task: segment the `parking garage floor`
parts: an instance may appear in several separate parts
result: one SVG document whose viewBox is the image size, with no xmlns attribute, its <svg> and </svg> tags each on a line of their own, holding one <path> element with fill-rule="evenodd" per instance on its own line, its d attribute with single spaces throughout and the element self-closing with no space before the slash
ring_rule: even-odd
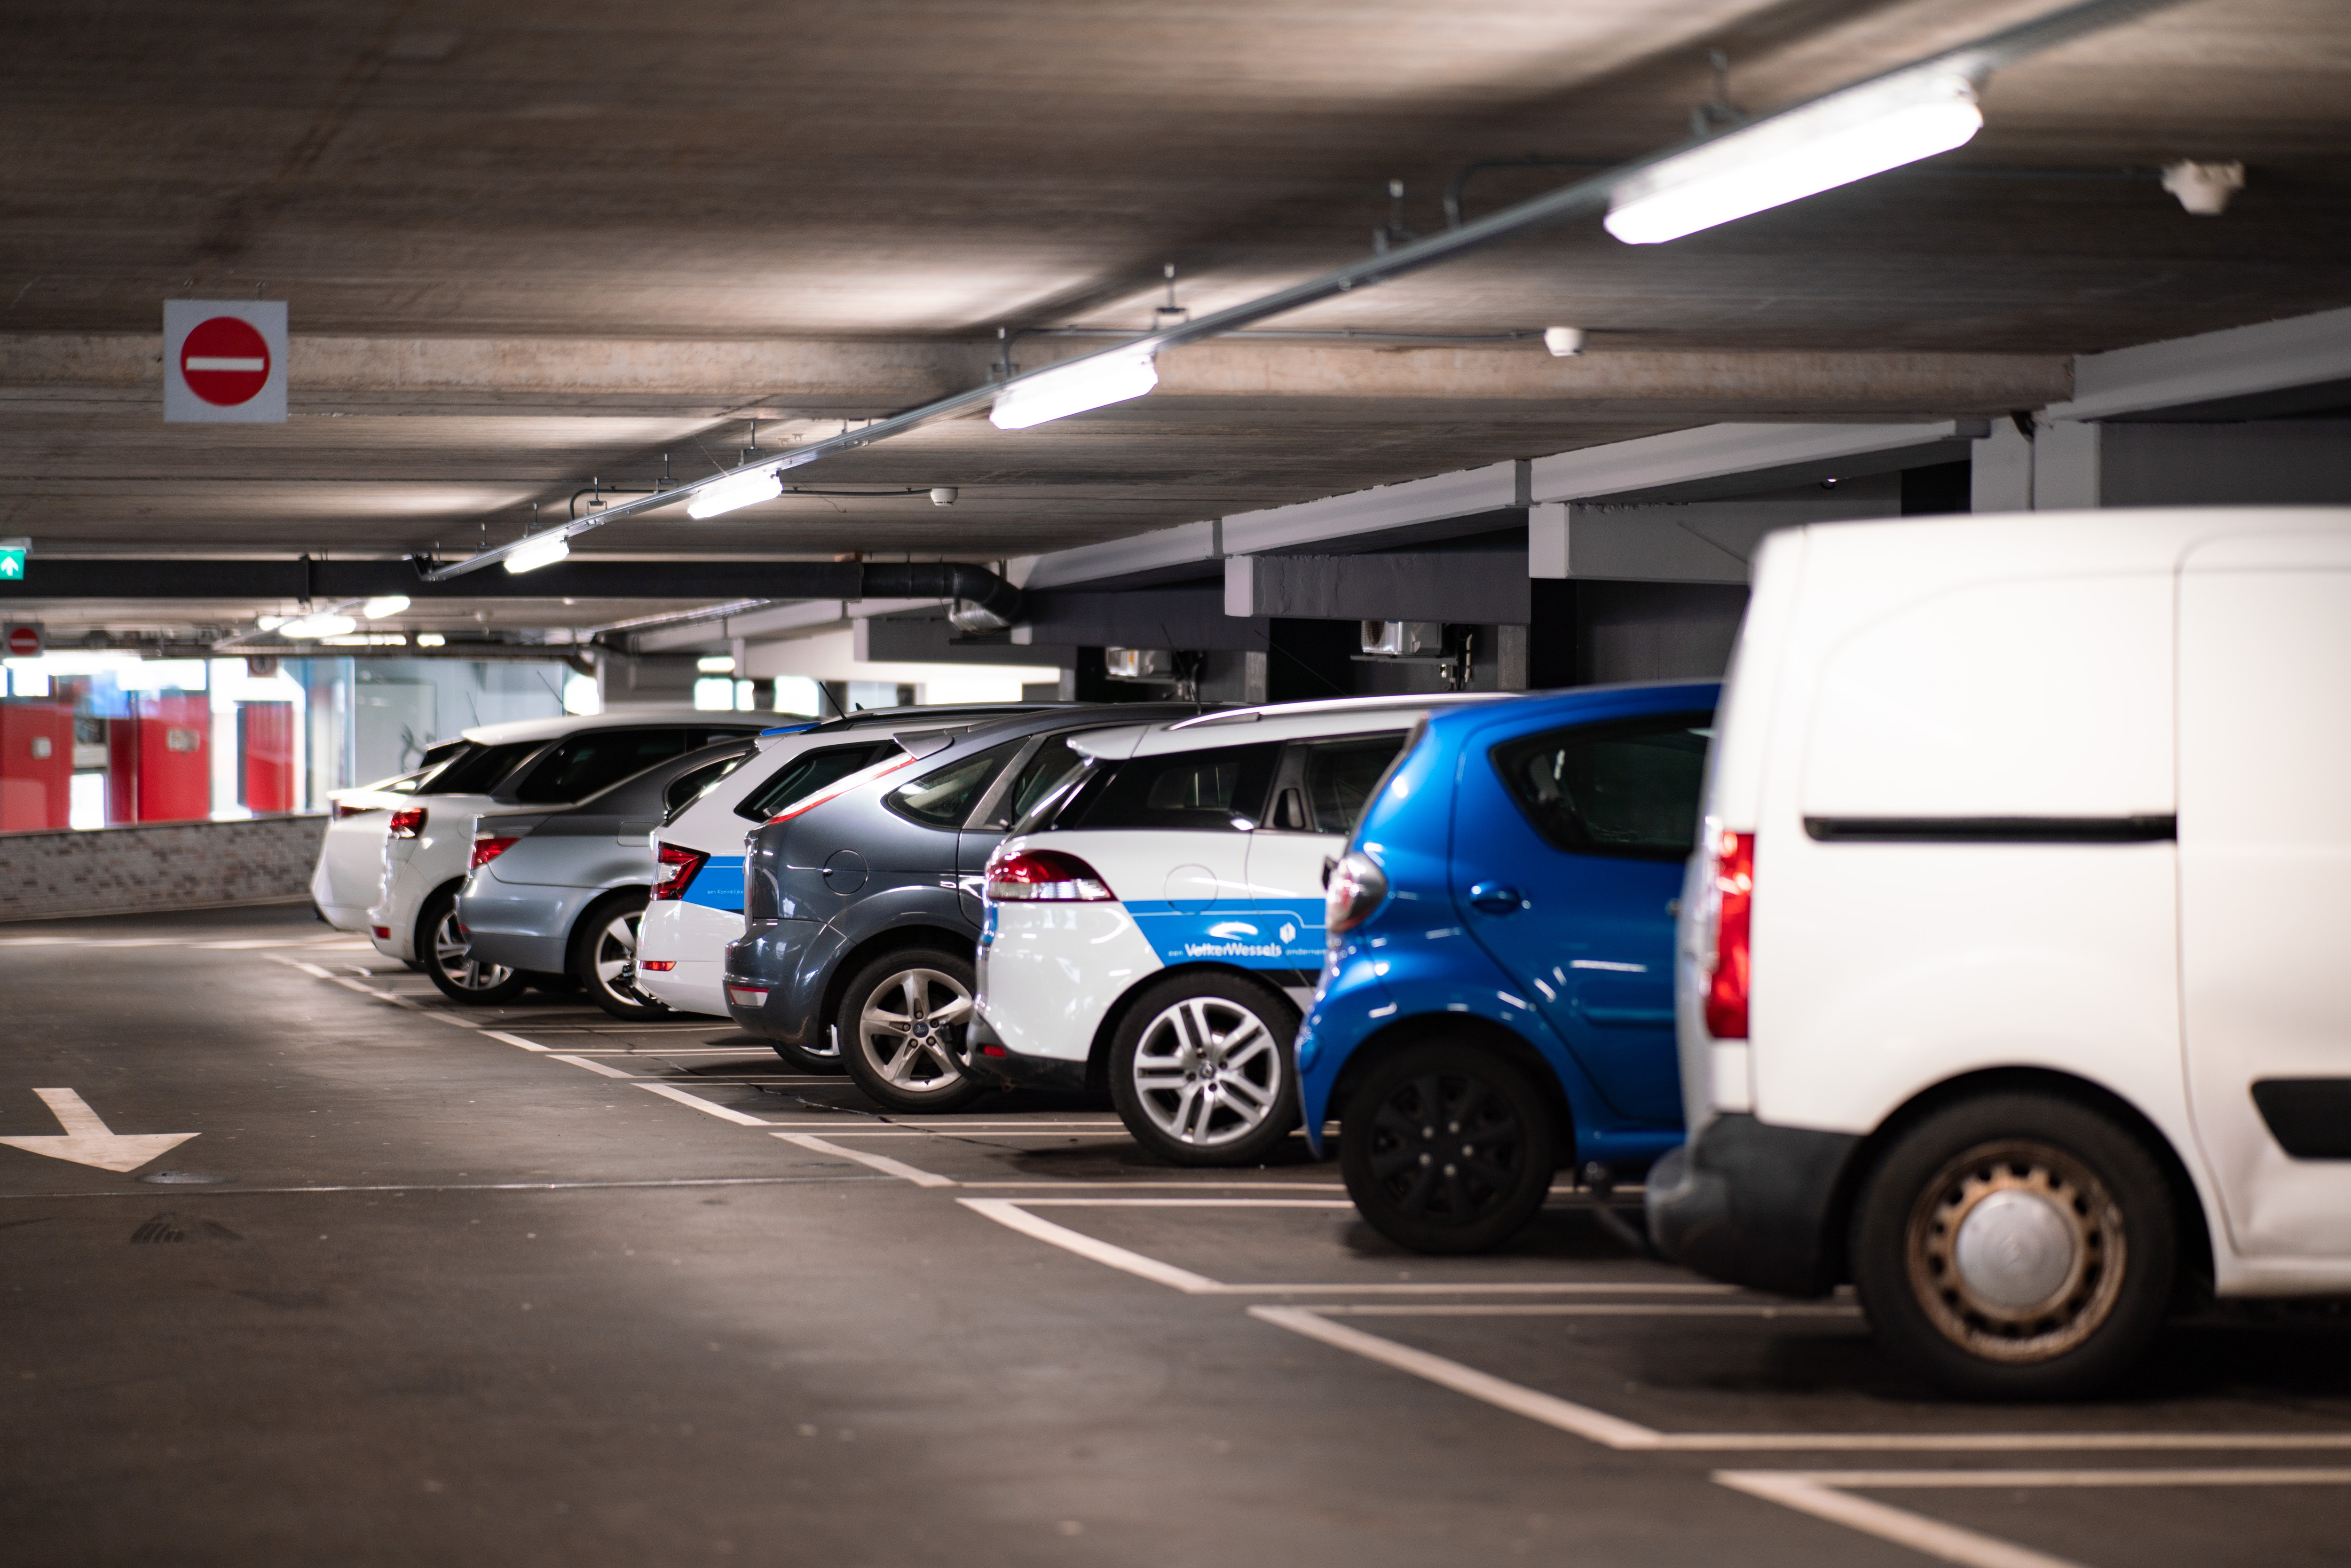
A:
<svg viewBox="0 0 2351 1568">
<path fill-rule="evenodd" d="M 0 927 L 9 1042 L 0 1057 L 0 1537 L 22 1563 L 1463 1563 L 2179 1564 L 2341 1563 L 2351 1514 L 2351 1322 L 2318 1311 L 2234 1315 L 2179 1327 L 2122 1398 L 2064 1407 L 1956 1407 L 1904 1381 L 1875 1354 L 1852 1302 L 1779 1303 L 1719 1288 L 1639 1257 L 1573 1191 L 1507 1256 L 1440 1261 L 1396 1253 L 1358 1223 L 1328 1165 L 1196 1174 L 1150 1164 L 1102 1106 L 1003 1098 L 957 1118 L 883 1118 L 841 1080 L 804 1077 L 716 1019 L 625 1027 L 568 997 L 460 1011 L 402 967 L 287 909 Z"/>
</svg>

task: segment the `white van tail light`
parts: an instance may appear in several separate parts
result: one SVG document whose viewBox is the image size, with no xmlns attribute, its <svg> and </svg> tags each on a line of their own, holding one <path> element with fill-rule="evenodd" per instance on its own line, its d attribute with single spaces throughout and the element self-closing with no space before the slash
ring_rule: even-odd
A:
<svg viewBox="0 0 2351 1568">
<path fill-rule="evenodd" d="M 999 902 L 1111 902 L 1116 897 L 1098 873 L 1090 864 L 1070 854 L 1050 851 L 1023 851 L 1011 853 L 1000 849 L 990 859 L 986 871 L 987 897 Z"/>
<path fill-rule="evenodd" d="M 657 875 L 650 895 L 654 901 L 680 899 L 695 875 L 709 858 L 708 854 L 664 843 L 657 848 Z"/>
<path fill-rule="evenodd" d="M 392 839 L 413 840 L 420 836 L 426 824 L 428 814 L 424 808 L 406 808 L 392 812 L 388 822 L 388 835 Z"/>
<path fill-rule="evenodd" d="M 1363 925 L 1387 896 L 1388 887 L 1383 869 L 1366 854 L 1355 851 L 1342 857 L 1332 869 L 1327 882 L 1325 926 L 1328 936 L 1334 937 Z"/>
<path fill-rule="evenodd" d="M 1713 935 L 1704 1018 L 1708 1033 L 1715 1039 L 1743 1040 L 1749 1036 L 1751 904 L 1753 887 L 1754 834 L 1720 831 L 1711 846 L 1710 874 Z"/>
</svg>

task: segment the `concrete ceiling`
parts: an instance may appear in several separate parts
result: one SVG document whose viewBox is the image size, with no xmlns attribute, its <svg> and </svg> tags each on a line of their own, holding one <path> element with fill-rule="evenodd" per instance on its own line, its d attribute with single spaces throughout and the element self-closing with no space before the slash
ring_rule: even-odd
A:
<svg viewBox="0 0 2351 1568">
<path fill-rule="evenodd" d="M 1363 253 L 1400 177 L 1410 227 L 1434 229 L 1444 182 L 1469 161 L 1530 153 L 1605 162 L 1675 141 L 1712 88 L 1705 51 L 1728 50 L 1735 100 L 1768 109 L 2055 6 L 2043 0 L 1272 0 L 1176 5 L 1092 0 L 644 5 L 572 1 L 57 5 L 0 6 L 13 46 L 0 69 L 0 154 L 9 171 L 0 253 L 0 529 L 61 554 L 460 552 L 562 514 L 592 476 L 623 489 L 734 463 L 752 427 L 765 448 L 985 381 L 998 328 L 1144 327 L 1169 260 L 1194 310 L 1231 303 Z M 858 550 L 992 559 L 1717 420 L 1938 417 L 2035 406 L 2066 396 L 2069 355 L 2351 303 L 2351 215 L 2339 154 L 2351 134 L 2351 13 L 2336 0 L 2201 0 L 2065 47 L 1993 80 L 1984 135 L 1959 156 L 1661 247 L 1624 247 L 1586 222 L 1283 319 L 1280 329 L 1491 337 L 1569 322 L 1593 333 L 1590 354 L 1557 361 L 1526 340 L 1359 344 L 1260 337 L 1174 351 L 1151 398 L 1019 434 L 964 418 L 789 475 L 810 488 L 962 491 L 951 509 L 916 495 L 797 497 L 702 524 L 669 509 L 582 538 L 583 550 L 786 556 Z M 160 421 L 160 301 L 168 297 L 286 298 L 293 325 L 291 419 L 283 426 L 166 426 Z M 2252 184 L 2223 218 L 2189 217 L 2143 171 L 2178 156 L 2244 159 Z M 1470 183 L 1473 214 L 1569 174 L 1500 169 Z M 1094 344 L 1029 336 L 1014 349 L 1025 367 Z"/>
</svg>

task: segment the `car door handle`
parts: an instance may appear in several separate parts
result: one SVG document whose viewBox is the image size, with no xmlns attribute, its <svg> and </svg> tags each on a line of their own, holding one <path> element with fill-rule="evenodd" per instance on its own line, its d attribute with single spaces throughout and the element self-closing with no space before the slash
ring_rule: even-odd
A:
<svg viewBox="0 0 2351 1568">
<path fill-rule="evenodd" d="M 1483 913 L 1498 915 L 1512 915 L 1526 905 L 1525 902 L 1517 888 L 1503 883 L 1488 881 L 1476 883 L 1469 890 L 1468 900 L 1472 906 Z"/>
</svg>

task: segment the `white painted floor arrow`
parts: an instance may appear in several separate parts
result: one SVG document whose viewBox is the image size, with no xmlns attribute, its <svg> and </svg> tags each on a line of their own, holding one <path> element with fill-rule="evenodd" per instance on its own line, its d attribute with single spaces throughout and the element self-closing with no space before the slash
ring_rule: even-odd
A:
<svg viewBox="0 0 2351 1568">
<path fill-rule="evenodd" d="M 65 1130 L 64 1135 L 0 1136 L 0 1143 L 47 1156 L 120 1172 L 132 1171 L 199 1134 L 194 1133 L 162 1134 L 118 1134 L 110 1131 L 99 1116 L 71 1088 L 40 1088 L 34 1091 L 48 1106 Z"/>
</svg>

